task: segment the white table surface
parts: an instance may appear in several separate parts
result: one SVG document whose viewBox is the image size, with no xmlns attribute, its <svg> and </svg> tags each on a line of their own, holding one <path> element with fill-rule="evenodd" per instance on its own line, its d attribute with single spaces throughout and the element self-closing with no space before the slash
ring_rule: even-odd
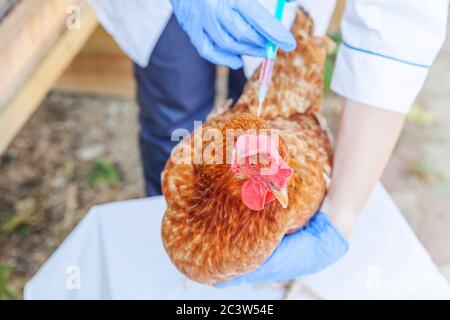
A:
<svg viewBox="0 0 450 320">
<path fill-rule="evenodd" d="M 25 299 L 255 299 L 282 299 L 285 293 L 280 285 L 253 286 L 249 285 L 223 289 L 217 289 L 195 283 L 188 284 L 185 277 L 172 265 L 164 250 L 160 234 L 161 221 L 165 208 L 165 203 L 162 197 L 151 198 L 113 203 L 92 208 L 80 223 L 25 287 Z M 425 298 L 450 299 L 450 288 L 383 187 L 379 184 L 374 191 L 360 219 L 350 242 L 350 249 L 346 256 L 337 263 L 316 275 L 304 277 L 301 281 L 308 290 L 297 293 L 294 289 L 289 297 L 304 299 L 313 296 L 326 299 L 418 299 Z"/>
</svg>

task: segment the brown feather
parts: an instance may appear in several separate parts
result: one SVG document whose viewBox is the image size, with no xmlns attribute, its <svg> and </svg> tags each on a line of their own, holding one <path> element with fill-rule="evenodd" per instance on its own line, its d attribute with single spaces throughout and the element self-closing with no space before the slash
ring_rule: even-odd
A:
<svg viewBox="0 0 450 320">
<path fill-rule="evenodd" d="M 236 107 L 209 119 L 200 130 L 195 131 L 175 148 L 172 154 L 188 161 L 184 164 L 169 159 L 162 175 L 162 189 L 167 202 L 167 209 L 162 224 L 162 237 L 165 248 L 176 267 L 191 279 L 208 284 L 216 284 L 256 269 L 270 256 L 285 234 L 304 226 L 318 209 L 325 195 L 332 165 L 332 149 L 326 133 L 321 127 L 315 116 L 320 110 L 322 91 L 322 72 L 327 50 L 318 38 L 313 37 L 313 23 L 304 11 L 299 11 L 293 29 L 298 45 L 296 51 L 289 53 L 280 53 L 275 66 L 274 77 L 261 118 L 255 116 L 257 107 L 258 71 L 248 82 Z M 196 154 L 201 154 L 211 146 L 204 134 L 211 128 L 220 129 L 223 134 L 227 129 L 256 130 L 277 129 L 281 135 L 279 150 L 281 157 L 295 170 L 288 184 L 289 208 L 283 209 L 277 201 L 269 202 L 262 211 L 252 211 L 241 202 L 242 179 L 236 178 L 228 164 L 193 164 L 188 160 L 193 160 Z M 213 151 L 213 156 L 223 160 L 230 155 L 226 148 L 225 134 L 222 149 Z M 221 157 L 216 154 L 222 150 Z"/>
</svg>

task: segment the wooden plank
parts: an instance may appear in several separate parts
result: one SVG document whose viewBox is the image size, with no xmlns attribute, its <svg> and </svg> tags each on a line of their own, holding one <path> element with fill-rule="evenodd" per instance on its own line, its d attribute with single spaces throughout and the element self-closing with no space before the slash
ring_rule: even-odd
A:
<svg viewBox="0 0 450 320">
<path fill-rule="evenodd" d="M 111 55 L 99 53 L 80 53 L 56 84 L 54 89 L 66 92 L 81 94 L 90 94 L 114 97 L 129 99 L 134 97 L 135 93 L 135 83 L 133 75 L 133 64 L 126 56 L 118 55 Z"/>
<path fill-rule="evenodd" d="M 14 93 L 28 76 L 45 53 L 51 46 L 66 27 L 66 21 L 68 17 L 68 9 L 72 6 L 84 3 L 84 0 L 46 0 L 32 1 L 27 0 L 18 2 L 14 8 L 5 18 L 0 25 L 0 109 Z"/>
<path fill-rule="evenodd" d="M 82 54 L 87 53 L 94 53 L 98 54 L 99 53 L 117 55 L 121 55 L 125 56 L 125 54 L 118 45 L 110 34 L 101 26 L 98 27 L 94 33 L 87 42 L 80 53 Z"/>
<path fill-rule="evenodd" d="M 98 25 L 94 10 L 84 1 L 80 1 L 79 4 L 81 8 L 81 28 L 72 30 L 65 28 L 63 32 L 55 43 L 39 62 L 37 67 L 27 78 L 0 112 L 0 152 L 1 154 L 45 97 L 54 84 L 71 62 Z"/>
<path fill-rule="evenodd" d="M 77 94 L 91 94 L 129 99 L 134 97 L 135 93 L 135 82 L 133 74 L 133 64 L 129 58 L 124 54 L 111 37 L 103 28 L 99 27 L 85 45 L 81 51 L 55 85 L 54 89 Z"/>
</svg>

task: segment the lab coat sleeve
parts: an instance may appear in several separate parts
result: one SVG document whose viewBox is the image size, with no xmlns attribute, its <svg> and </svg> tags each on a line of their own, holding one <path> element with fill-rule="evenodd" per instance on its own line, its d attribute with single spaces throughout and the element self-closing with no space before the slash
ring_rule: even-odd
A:
<svg viewBox="0 0 450 320">
<path fill-rule="evenodd" d="M 431 1 L 415 0 L 348 0 L 341 26 L 342 30 L 343 42 L 339 50 L 331 87 L 333 91 L 347 98 L 372 106 L 400 113 L 407 113 L 421 89 L 427 76 L 429 69 L 442 45 L 445 39 L 447 27 L 447 19 L 449 4 L 449 0 L 435 0 Z"/>
</svg>

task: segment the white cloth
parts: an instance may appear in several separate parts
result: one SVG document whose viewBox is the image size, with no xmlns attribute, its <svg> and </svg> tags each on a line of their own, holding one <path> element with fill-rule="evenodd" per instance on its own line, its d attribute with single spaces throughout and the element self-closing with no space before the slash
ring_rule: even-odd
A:
<svg viewBox="0 0 450 320">
<path fill-rule="evenodd" d="M 165 209 L 165 203 L 162 197 L 120 202 L 94 207 L 31 280 L 26 285 L 24 295 L 26 299 L 234 299 L 281 299 L 284 293 L 279 286 L 253 286 L 247 285 L 223 289 L 218 289 L 194 283 L 186 286 L 186 279 L 171 263 L 163 248 L 160 233 L 161 220 Z M 350 249 L 347 255 L 337 263 L 317 274 L 303 278 L 303 282 L 316 296 L 326 299 L 368 299 L 372 298 L 395 299 L 403 298 L 408 299 L 450 299 L 450 288 L 382 186 L 378 185 L 374 191 L 362 214 L 350 243 Z M 292 297 L 296 298 L 307 298 L 301 293 Z"/>
<path fill-rule="evenodd" d="M 334 91 L 343 96 L 368 105 L 400 113 L 407 113 L 421 89 L 428 74 L 428 70 L 445 39 L 449 0 L 435 0 L 431 1 L 417 0 L 348 0 L 342 24 L 343 44 L 340 49 L 331 86 Z M 89 0 L 96 10 L 100 22 L 113 36 L 125 52 L 140 66 L 145 67 L 158 40 L 172 12 L 172 8 L 169 0 Z M 325 33 L 335 5 L 335 0 L 298 0 L 298 4 L 307 9 L 314 19 L 316 26 L 316 34 L 321 36 Z M 252 74 L 260 60 L 252 58 L 245 58 L 245 71 L 247 76 Z M 287 9 L 284 20 L 287 27 L 292 22 L 296 4 L 290 4 Z M 272 12 L 276 0 L 258 0 Z"/>
</svg>

